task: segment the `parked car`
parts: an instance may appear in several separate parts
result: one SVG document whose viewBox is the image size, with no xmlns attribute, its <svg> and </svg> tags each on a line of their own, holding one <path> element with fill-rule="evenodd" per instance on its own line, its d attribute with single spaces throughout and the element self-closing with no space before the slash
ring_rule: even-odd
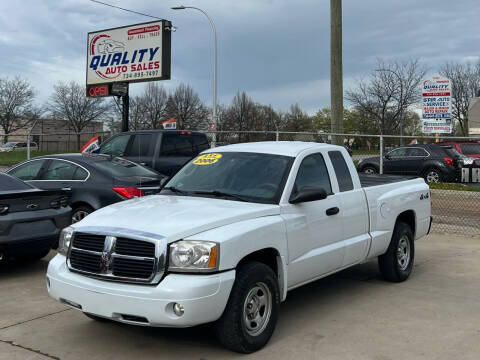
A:
<svg viewBox="0 0 480 360">
<path fill-rule="evenodd" d="M 0 152 L 4 152 L 23 151 L 27 151 L 28 146 L 26 142 L 8 142 L 0 146 Z M 33 152 L 33 150 L 38 150 L 38 145 L 34 142 L 30 142 L 30 148 Z"/>
<path fill-rule="evenodd" d="M 168 182 L 159 195 L 134 199 L 103 208 L 61 232 L 58 255 L 48 265 L 47 286 L 49 295 L 97 320 L 108 319 L 134 325 L 177 327 L 187 327 L 214 321 L 216 333 L 223 345 L 232 350 L 245 353 L 256 351 L 266 344 L 274 331 L 280 309 L 280 302 L 285 300 L 289 290 L 360 263 L 378 258 L 380 270 L 386 280 L 397 282 L 405 281 L 412 271 L 414 262 L 414 241 L 428 234 L 431 224 L 431 207 L 429 187 L 422 179 L 383 175 L 359 176 L 346 149 L 340 146 L 303 142 L 266 142 L 237 144 L 208 150 L 187 164 Z"/>
<path fill-rule="evenodd" d="M 440 144 L 445 145 L 449 145 L 453 146 L 456 150 L 458 152 L 462 154 L 471 158 L 476 158 L 480 159 L 480 141 L 476 141 L 478 142 L 443 142 Z"/>
<path fill-rule="evenodd" d="M 96 153 L 122 157 L 153 169 L 168 176 L 172 176 L 175 173 L 186 163 L 202 151 L 210 147 L 206 134 L 199 132 L 168 130 L 145 130 L 120 133 L 105 141 L 96 152 Z"/>
<path fill-rule="evenodd" d="M 150 169 L 125 159 L 101 155 L 63 154 L 38 157 L 18 164 L 6 172 L 41 189 L 50 189 L 71 188 L 72 223 L 75 223 L 94 211 L 104 206 L 123 200 L 138 196 L 148 195 L 158 192 L 162 181 L 166 180 L 166 177 Z"/>
<path fill-rule="evenodd" d="M 457 152 L 452 146 L 448 145 L 424 144 L 415 144 L 417 145 L 402 146 L 389 151 L 384 157 L 384 161 L 383 170 L 385 174 L 412 175 L 423 177 L 428 182 L 454 182 L 458 180 L 460 176 L 460 168 L 462 155 Z M 380 156 L 364 159 L 359 163 L 357 168 L 359 172 L 370 174 L 379 173 L 380 165 Z"/>
<path fill-rule="evenodd" d="M 71 224 L 71 209 L 68 205 L 69 191 L 49 191 L 41 190 L 16 178 L 0 172 L 0 262 L 13 258 L 26 257 L 34 259 L 39 259 L 47 255 L 52 247 L 57 247 L 59 234 L 61 230 Z"/>
</svg>

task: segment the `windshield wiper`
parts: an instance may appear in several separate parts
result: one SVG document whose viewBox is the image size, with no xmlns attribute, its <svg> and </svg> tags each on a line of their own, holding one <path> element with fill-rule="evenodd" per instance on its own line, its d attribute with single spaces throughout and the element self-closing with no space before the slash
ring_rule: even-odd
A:
<svg viewBox="0 0 480 360">
<path fill-rule="evenodd" d="M 162 190 L 162 191 L 165 190 L 170 190 L 172 192 L 184 195 L 188 194 L 189 192 L 182 190 L 179 189 L 172 186 L 168 187 L 164 187 Z"/>
<path fill-rule="evenodd" d="M 200 195 L 210 195 L 216 197 L 223 197 L 245 202 L 250 202 L 250 200 L 240 195 L 222 192 L 220 191 L 215 190 L 213 191 L 194 191 L 193 194 Z"/>
</svg>

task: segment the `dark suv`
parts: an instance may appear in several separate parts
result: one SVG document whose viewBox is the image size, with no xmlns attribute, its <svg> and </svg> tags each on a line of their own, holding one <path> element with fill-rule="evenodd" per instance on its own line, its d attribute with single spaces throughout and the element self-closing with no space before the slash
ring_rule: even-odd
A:
<svg viewBox="0 0 480 360">
<path fill-rule="evenodd" d="M 398 147 L 388 152 L 384 157 L 384 174 L 412 175 L 421 176 L 428 182 L 453 182 L 458 180 L 460 176 L 460 159 L 463 157 L 451 145 L 421 144 L 417 144 L 402 147 Z M 362 160 L 359 164 L 357 168 L 359 172 L 370 173 L 379 173 L 380 164 L 380 157 L 373 157 Z"/>
<path fill-rule="evenodd" d="M 164 175 L 171 176 L 177 172 L 183 165 L 202 151 L 207 150 L 210 146 L 206 134 L 199 132 L 167 130 L 145 130 L 120 133 L 105 141 L 95 153 L 106 154 L 114 156 L 119 156 L 156 170 Z"/>
</svg>

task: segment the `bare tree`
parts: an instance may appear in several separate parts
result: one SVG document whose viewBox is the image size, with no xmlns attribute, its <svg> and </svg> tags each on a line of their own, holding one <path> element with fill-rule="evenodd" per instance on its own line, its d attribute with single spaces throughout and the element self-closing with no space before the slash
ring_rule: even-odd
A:
<svg viewBox="0 0 480 360">
<path fill-rule="evenodd" d="M 61 120 L 66 120 L 77 136 L 77 148 L 80 148 L 80 137 L 83 130 L 95 120 L 104 120 L 104 118 L 111 108 L 102 98 L 97 98 L 87 97 L 85 93 L 85 88 L 77 83 L 73 81 L 69 83 L 64 83 L 60 82 L 54 85 L 54 91 L 47 106 L 54 118 Z"/>
<path fill-rule="evenodd" d="M 177 118 L 177 125 L 179 129 L 208 129 L 208 124 L 209 110 L 202 102 L 197 94 L 190 85 L 181 83 L 169 97 L 167 104 L 167 114 L 169 118 Z"/>
<path fill-rule="evenodd" d="M 291 105 L 289 111 L 285 115 L 285 130 L 289 131 L 298 132 L 308 132 L 313 131 L 313 122 L 311 118 L 301 109 L 298 103 Z"/>
<path fill-rule="evenodd" d="M 419 64 L 418 60 L 401 62 L 396 61 L 389 63 L 382 61 L 378 61 L 376 68 L 372 73 L 368 81 L 359 81 L 357 89 L 346 91 L 346 97 L 359 112 L 366 114 L 374 119 L 376 126 L 379 130 L 380 134 L 395 134 L 401 125 L 403 125 L 404 115 L 408 114 L 408 109 L 419 102 L 421 95 L 419 86 L 426 73 L 426 69 Z"/>
<path fill-rule="evenodd" d="M 2 128 L 4 135 L 4 142 L 8 142 L 8 135 L 16 131 L 27 127 L 35 120 L 39 118 L 40 114 L 40 110 L 33 105 L 33 101 L 35 96 L 34 91 L 29 83 L 25 80 L 19 77 L 16 77 L 12 79 L 0 79 L 0 127 Z"/>
<path fill-rule="evenodd" d="M 167 93 L 163 86 L 150 82 L 146 86 L 143 94 L 137 99 L 138 103 L 139 111 L 143 112 L 144 126 L 149 129 L 160 129 L 162 126 L 162 122 L 168 119 L 166 108 L 168 99 Z"/>
<path fill-rule="evenodd" d="M 469 127 L 468 118 L 469 100 L 476 96 L 476 92 L 479 88 L 480 84 L 480 63 L 473 65 L 470 63 L 463 64 L 457 63 L 448 63 L 439 71 L 441 75 L 450 79 L 452 87 L 452 114 L 457 123 L 460 127 L 461 135 L 465 136 L 469 136 Z"/>
</svg>

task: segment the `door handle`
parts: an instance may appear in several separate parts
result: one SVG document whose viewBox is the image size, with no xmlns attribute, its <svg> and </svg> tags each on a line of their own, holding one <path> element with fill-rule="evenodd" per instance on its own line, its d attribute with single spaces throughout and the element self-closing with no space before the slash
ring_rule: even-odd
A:
<svg viewBox="0 0 480 360">
<path fill-rule="evenodd" d="M 326 210 L 326 215 L 329 216 L 335 215 L 339 213 L 339 211 L 340 211 L 338 207 L 333 207 Z"/>
</svg>

